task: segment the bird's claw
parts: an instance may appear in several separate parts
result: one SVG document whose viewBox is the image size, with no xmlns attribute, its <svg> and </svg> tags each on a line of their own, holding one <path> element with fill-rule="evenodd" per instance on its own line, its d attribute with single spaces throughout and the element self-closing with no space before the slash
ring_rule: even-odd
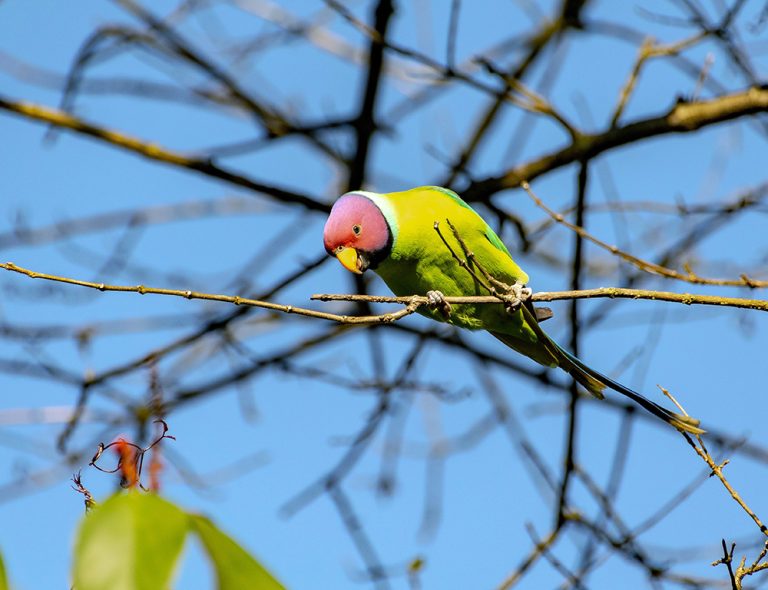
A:
<svg viewBox="0 0 768 590">
<path fill-rule="evenodd" d="M 450 303 L 445 300 L 445 297 L 442 292 L 435 290 L 431 290 L 426 293 L 428 304 L 430 308 L 438 310 L 446 319 L 450 317 L 452 309 Z"/>
<path fill-rule="evenodd" d="M 506 308 L 509 313 L 516 313 L 520 308 L 532 295 L 532 289 L 519 283 L 514 283 L 509 288 L 506 294 L 507 296 Z"/>
</svg>

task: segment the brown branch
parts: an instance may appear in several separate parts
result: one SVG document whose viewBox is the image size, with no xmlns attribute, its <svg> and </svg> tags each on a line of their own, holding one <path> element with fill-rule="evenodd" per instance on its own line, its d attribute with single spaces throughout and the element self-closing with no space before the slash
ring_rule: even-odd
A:
<svg viewBox="0 0 768 590">
<path fill-rule="evenodd" d="M 692 132 L 707 126 L 768 111 L 768 88 L 751 87 L 743 91 L 724 95 L 706 101 L 688 102 L 678 102 L 663 115 L 640 120 L 594 134 L 585 134 L 567 146 L 524 164 L 511 168 L 499 176 L 491 177 L 471 183 L 462 193 L 465 199 L 473 201 L 484 201 L 498 191 L 519 186 L 524 181 L 531 181 L 539 176 L 570 164 L 589 159 L 612 149 L 664 134 Z"/>
<path fill-rule="evenodd" d="M 561 528 L 557 527 L 544 538 L 535 542 L 534 546 L 526 557 L 520 563 L 513 572 L 506 577 L 498 587 L 498 590 L 508 590 L 517 584 L 530 567 L 541 557 L 558 538 Z"/>
<path fill-rule="evenodd" d="M 575 299 L 610 298 L 648 300 L 673 302 L 688 305 L 709 305 L 750 309 L 768 312 L 768 300 L 726 297 L 625 288 L 604 287 L 577 291 L 535 292 L 530 298 L 535 302 L 546 302 Z M 314 294 L 310 299 L 322 301 L 364 301 L 372 303 L 392 303 L 407 304 L 414 300 L 423 305 L 427 299 L 420 296 L 396 297 L 390 296 L 331 294 Z M 445 296 L 446 302 L 453 304 L 485 304 L 500 303 L 499 297 L 490 296 Z"/>
<path fill-rule="evenodd" d="M 284 134 L 290 127 L 284 119 L 271 108 L 260 104 L 241 87 L 236 78 L 210 60 L 203 54 L 195 49 L 188 41 L 141 5 L 133 0 L 116 0 L 118 4 L 134 16 L 146 24 L 151 31 L 158 34 L 171 51 L 184 60 L 194 65 L 218 82 L 226 89 L 227 94 L 238 102 L 257 117 L 270 134 L 278 136 Z M 76 68 L 73 73 L 78 73 Z"/>
<path fill-rule="evenodd" d="M 407 378 L 413 369 L 417 359 L 423 349 L 426 339 L 420 337 L 409 354 L 402 363 L 392 383 L 379 388 L 377 404 L 370 413 L 364 425 L 357 433 L 346 451 L 332 469 L 283 504 L 280 511 L 287 516 L 292 516 L 324 492 L 329 492 L 338 487 L 340 483 L 358 463 L 363 454 L 367 450 L 385 418 L 390 413 L 393 400 L 392 391 L 398 388 Z"/>
<path fill-rule="evenodd" d="M 758 516 L 749 506 L 724 475 L 723 470 L 730 460 L 726 459 L 719 463 L 714 460 L 699 435 L 693 437 L 682 431 L 682 434 L 698 456 L 702 458 L 711 470 L 711 474 L 717 477 L 733 499 L 753 521 L 763 535 L 768 536 L 768 529 Z M 729 552 L 724 539 L 722 543 L 724 556 L 711 564 L 715 566 L 723 563 L 727 567 L 733 590 L 742 590 L 742 578 L 768 568 L 768 563 L 760 563 L 768 552 L 768 541 L 765 542 L 763 549 L 751 566 L 745 567 L 747 557 L 743 557 L 735 573 L 732 567 L 733 554 L 735 547 L 735 542 Z M 687 415 L 682 405 L 665 388 L 660 387 L 661 391 L 678 407 L 683 414 Z"/>
<path fill-rule="evenodd" d="M 376 109 L 385 61 L 384 51 L 388 27 L 395 10 L 392 0 L 380 0 L 374 11 L 374 29 L 375 35 L 371 35 L 368 63 L 367 76 L 360 106 L 359 114 L 354 123 L 356 135 L 356 148 L 349 164 L 348 190 L 353 190 L 363 185 L 367 178 L 366 172 L 372 140 L 378 127 Z"/>
<path fill-rule="evenodd" d="M 286 358 L 294 359 L 305 353 L 310 352 L 323 345 L 328 345 L 331 341 L 347 332 L 348 328 L 344 325 L 337 325 L 310 337 L 299 341 L 277 350 L 270 349 L 269 353 L 261 357 L 251 358 L 251 362 L 246 366 L 220 376 L 216 376 L 201 383 L 176 391 L 172 399 L 164 403 L 163 410 L 168 413 L 192 402 L 230 386 L 246 381 L 267 368 L 281 365 Z M 110 373 L 103 373 L 99 377 L 103 379 Z"/>
<path fill-rule="evenodd" d="M 737 543 L 732 543 L 729 551 L 725 540 L 722 539 L 723 556 L 711 564 L 712 566 L 725 565 L 728 572 L 732 590 L 742 590 L 743 586 L 743 578 L 761 571 L 768 569 L 768 562 L 762 561 L 768 553 L 768 541 L 766 541 L 760 553 L 750 566 L 746 566 L 746 557 L 743 556 L 736 570 L 733 569 L 733 554 Z"/>
<path fill-rule="evenodd" d="M 477 62 L 484 66 L 486 71 L 502 79 L 508 91 L 515 91 L 504 95 L 504 100 L 530 113 L 543 115 L 549 117 L 566 131 L 572 141 L 578 141 L 581 133 L 573 124 L 548 101 L 541 95 L 526 87 L 523 83 L 500 70 L 487 59 L 479 58 Z"/>
<path fill-rule="evenodd" d="M 763 534 L 768 536 L 768 528 L 751 508 L 746 503 L 735 489 L 726 478 L 723 472 L 724 467 L 728 464 L 729 460 L 725 460 L 719 464 L 715 462 L 704 445 L 700 436 L 696 436 L 698 445 L 694 442 L 692 438 L 685 433 L 683 433 L 689 443 L 698 455 L 705 461 L 712 471 L 712 474 L 718 478 L 734 500 L 746 513 L 755 523 Z"/>
<path fill-rule="evenodd" d="M 564 466 L 560 483 L 555 518 L 560 526 L 564 523 L 571 478 L 575 467 L 578 442 L 577 434 L 579 423 L 578 405 L 581 398 L 577 379 L 571 378 L 569 385 L 569 398 L 567 425 L 564 454 Z M 584 242 L 581 235 L 575 233 L 573 245 L 570 276 L 570 290 L 580 290 L 584 263 Z M 589 164 L 586 160 L 580 162 L 577 178 L 576 217 L 578 225 L 585 225 L 585 207 L 589 174 Z M 578 357 L 580 353 L 580 332 L 579 299 L 572 299 L 569 303 L 569 345 L 573 354 Z M 543 333 L 536 321 L 531 322 L 526 313 L 530 316 L 530 310 L 525 307 L 523 314 L 536 333 L 541 342 L 545 343 L 550 351 L 556 353 L 548 343 L 549 339 Z"/>
<path fill-rule="evenodd" d="M 425 296 L 416 295 L 403 297 L 347 294 L 313 294 L 310 299 L 321 301 L 344 301 L 404 304 L 407 308 L 396 313 L 365 316 L 353 316 L 328 313 L 243 297 L 186 290 L 156 288 L 143 285 L 112 285 L 47 274 L 20 267 L 10 262 L 0 264 L 0 268 L 34 278 L 75 285 L 102 291 L 127 292 L 174 296 L 189 299 L 209 300 L 262 308 L 280 312 L 353 324 L 388 323 L 414 313 L 419 307 L 430 302 Z M 603 287 L 576 291 L 536 292 L 531 297 L 534 302 L 597 298 L 624 298 L 673 302 L 689 305 L 711 305 L 768 311 L 768 300 L 753 299 L 611 287 Z M 453 304 L 498 304 L 502 301 L 498 296 L 456 296 L 444 297 L 447 302 Z"/>
<path fill-rule="evenodd" d="M 491 134 L 490 130 L 496 125 L 511 93 L 511 87 L 510 80 L 521 81 L 531 67 L 541 55 L 552 39 L 558 42 L 562 39 L 561 35 L 568 26 L 574 26 L 578 21 L 583 2 L 579 2 L 570 15 L 566 16 L 566 7 L 575 3 L 565 2 L 563 8 L 563 14 L 553 22 L 545 18 L 538 30 L 534 32 L 526 42 L 527 53 L 512 67 L 507 70 L 502 78 L 505 85 L 488 104 L 483 112 L 478 118 L 468 141 L 456 158 L 446 179 L 442 184 L 447 185 L 452 185 L 458 174 L 465 170 L 475 156 L 482 143 L 486 141 Z M 456 69 L 449 64 L 450 71 Z"/>
<path fill-rule="evenodd" d="M 730 579 L 732 590 L 740 590 L 740 585 L 737 581 L 732 565 L 733 559 L 733 555 L 736 543 L 731 544 L 730 550 L 728 550 L 725 539 L 722 539 L 723 556 L 711 564 L 713 567 L 721 564 L 726 566 Z"/>
<path fill-rule="evenodd" d="M 287 305 L 280 304 L 237 296 L 214 294 L 188 290 L 168 289 L 148 287 L 144 285 L 111 285 L 41 273 L 20 267 L 12 263 L 0 263 L 0 268 L 25 275 L 34 279 L 40 279 L 69 284 L 109 292 L 129 292 L 143 295 L 148 294 L 162 295 L 230 303 L 236 305 L 240 305 L 256 307 L 284 313 L 334 321 L 346 324 L 364 324 L 392 322 L 415 312 L 417 308 L 427 302 L 426 298 L 416 298 L 402 310 L 392 313 L 369 316 L 351 316 L 328 313 Z"/>
<path fill-rule="evenodd" d="M 623 112 L 636 85 L 641 70 L 646 61 L 650 59 L 660 57 L 677 56 L 680 52 L 697 44 L 705 38 L 705 33 L 699 32 L 693 36 L 673 44 L 665 45 L 656 45 L 651 37 L 646 38 L 639 51 L 638 56 L 631 72 L 621 91 L 618 103 L 611 120 L 611 127 L 615 128 Z"/>
<path fill-rule="evenodd" d="M 240 306 L 251 306 L 278 312 L 348 324 L 371 324 L 392 323 L 417 311 L 420 307 L 429 303 L 429 298 L 419 295 L 402 297 L 346 294 L 313 294 L 310 299 L 321 301 L 342 301 L 401 304 L 407 306 L 396 312 L 363 316 L 335 314 L 244 297 L 188 290 L 157 288 L 144 285 L 113 285 L 58 276 L 30 270 L 8 262 L 0 264 L 0 268 L 38 279 L 74 285 L 106 292 L 122 292 L 161 295 L 229 303 Z M 573 291 L 545 292 L 534 293 L 531 298 L 534 302 L 598 298 L 623 298 L 665 301 L 691 305 L 711 305 L 768 311 L 768 300 L 725 297 L 622 288 L 598 288 Z M 490 296 L 455 296 L 445 297 L 445 301 L 451 304 L 504 304 L 506 295 Z"/>
<path fill-rule="evenodd" d="M 279 202 L 297 204 L 314 211 L 326 212 L 330 209 L 328 205 L 312 198 L 283 188 L 263 184 L 241 174 L 215 164 L 208 158 L 186 155 L 163 147 L 155 143 L 144 141 L 120 132 L 107 129 L 69 114 L 63 111 L 24 101 L 15 101 L 0 95 L 0 109 L 34 120 L 46 123 L 97 139 L 101 141 L 139 155 L 148 159 L 191 170 L 268 196 Z"/>
<path fill-rule="evenodd" d="M 465 253 L 466 259 L 460 258 L 443 235 L 440 229 L 439 222 L 434 222 L 433 228 L 454 259 L 460 267 L 467 271 L 475 282 L 480 285 L 492 295 L 490 296 L 498 302 L 500 299 L 492 286 L 484 282 L 473 269 L 470 265 L 475 265 L 473 253 L 467 250 L 459 235 L 449 220 L 445 219 L 451 229 L 455 237 L 462 247 Z"/>
</svg>

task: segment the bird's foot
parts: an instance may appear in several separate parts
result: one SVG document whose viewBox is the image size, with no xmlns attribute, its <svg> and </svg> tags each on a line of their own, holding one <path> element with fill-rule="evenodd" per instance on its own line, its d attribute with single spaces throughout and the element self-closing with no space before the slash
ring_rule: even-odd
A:
<svg viewBox="0 0 768 590">
<path fill-rule="evenodd" d="M 435 290 L 429 290 L 426 294 L 429 303 L 428 304 L 430 308 L 438 310 L 446 320 L 451 316 L 451 304 L 445 300 L 445 297 L 442 292 Z"/>
<path fill-rule="evenodd" d="M 516 313 L 520 308 L 532 295 L 532 289 L 520 283 L 514 283 L 509 288 L 506 294 L 507 296 L 506 309 L 508 313 Z"/>
</svg>

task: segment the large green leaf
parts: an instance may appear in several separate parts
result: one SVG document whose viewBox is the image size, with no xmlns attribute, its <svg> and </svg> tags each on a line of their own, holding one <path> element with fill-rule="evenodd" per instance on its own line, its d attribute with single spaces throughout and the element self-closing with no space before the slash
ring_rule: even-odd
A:
<svg viewBox="0 0 768 590">
<path fill-rule="evenodd" d="M 7 579 L 4 563 L 1 554 L 0 557 L 0 590 L 9 590 L 9 585 Z"/>
<path fill-rule="evenodd" d="M 76 539 L 73 572 L 73 581 L 75 590 L 164 590 L 170 587 L 170 581 L 182 549 L 185 537 L 189 529 L 189 517 L 174 505 L 153 494 L 132 491 L 115 495 L 85 516 Z"/>
<path fill-rule="evenodd" d="M 284 588 L 266 569 L 231 538 L 222 532 L 207 518 L 195 515 L 190 515 L 193 530 L 197 533 L 206 551 L 211 559 L 217 578 L 219 590 L 284 590 Z"/>
</svg>

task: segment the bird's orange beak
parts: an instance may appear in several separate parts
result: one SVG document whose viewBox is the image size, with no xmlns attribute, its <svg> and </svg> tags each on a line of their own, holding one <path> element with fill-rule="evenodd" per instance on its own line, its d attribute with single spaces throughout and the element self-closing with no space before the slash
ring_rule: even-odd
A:
<svg viewBox="0 0 768 590">
<path fill-rule="evenodd" d="M 346 247 L 335 254 L 340 263 L 348 270 L 356 274 L 362 274 L 362 272 L 358 266 L 358 253 L 354 248 Z"/>
</svg>

